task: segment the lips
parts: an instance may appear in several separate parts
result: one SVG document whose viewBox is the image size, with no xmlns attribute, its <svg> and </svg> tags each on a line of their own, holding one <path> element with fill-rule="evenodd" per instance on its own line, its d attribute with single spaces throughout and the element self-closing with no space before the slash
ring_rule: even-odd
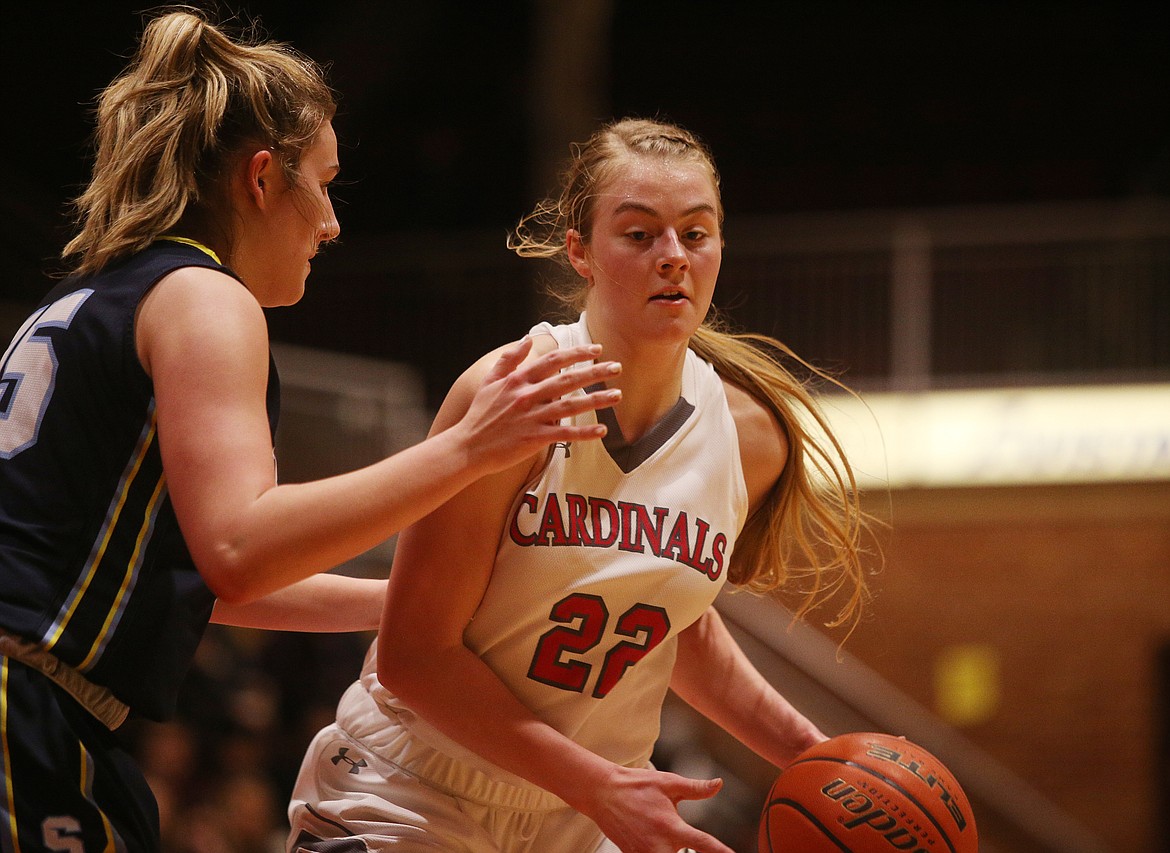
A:
<svg viewBox="0 0 1170 853">
<path fill-rule="evenodd" d="M 651 297 L 651 301 L 678 301 L 686 299 L 685 293 L 677 290 L 670 290 L 668 291 L 664 291 Z"/>
</svg>

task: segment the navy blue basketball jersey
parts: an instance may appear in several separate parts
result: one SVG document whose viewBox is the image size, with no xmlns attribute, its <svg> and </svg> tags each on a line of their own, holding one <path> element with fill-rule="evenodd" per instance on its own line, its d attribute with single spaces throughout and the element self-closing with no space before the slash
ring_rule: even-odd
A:
<svg viewBox="0 0 1170 853">
<path fill-rule="evenodd" d="M 139 715 L 162 720 L 173 713 L 177 691 L 209 619 L 214 598 L 194 566 L 170 504 L 158 446 L 152 384 L 136 356 L 134 315 L 143 297 L 165 274 L 182 267 L 199 266 L 234 274 L 196 246 L 164 241 L 94 276 L 65 279 L 52 290 L 17 333 L 0 362 L 0 627 L 33 642 L 111 691 Z M 279 403 L 279 382 L 271 359 L 267 410 L 274 431 Z"/>
</svg>

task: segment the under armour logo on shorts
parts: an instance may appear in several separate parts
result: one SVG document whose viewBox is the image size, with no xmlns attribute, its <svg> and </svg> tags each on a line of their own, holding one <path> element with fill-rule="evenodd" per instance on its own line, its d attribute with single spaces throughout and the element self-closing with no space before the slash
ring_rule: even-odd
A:
<svg viewBox="0 0 1170 853">
<path fill-rule="evenodd" d="M 362 759 L 355 760 L 348 756 L 348 747 L 340 747 L 337 755 L 330 759 L 334 765 L 338 765 L 343 761 L 349 764 L 350 766 L 347 772 L 355 775 L 359 773 L 361 768 L 368 766 L 366 761 Z"/>
</svg>

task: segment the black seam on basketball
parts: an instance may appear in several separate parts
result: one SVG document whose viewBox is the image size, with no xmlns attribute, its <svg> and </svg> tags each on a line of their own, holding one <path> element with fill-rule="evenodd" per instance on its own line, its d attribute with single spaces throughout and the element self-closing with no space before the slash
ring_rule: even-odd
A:
<svg viewBox="0 0 1170 853">
<path fill-rule="evenodd" d="M 771 848 L 771 833 L 770 829 L 771 807 L 775 805 L 789 806 L 798 812 L 818 829 L 844 853 L 852 853 L 852 850 L 836 837 L 827 826 L 799 802 L 789 798 L 778 798 L 768 802 L 765 807 L 765 818 L 769 825 L 769 844 Z"/>
<path fill-rule="evenodd" d="M 853 767 L 885 782 L 905 795 L 909 800 L 915 804 L 939 832 L 951 853 L 956 853 L 956 849 L 946 829 L 943 828 L 935 817 L 932 811 L 924 807 L 922 802 L 901 785 L 885 775 L 855 761 L 827 756 L 813 756 L 792 762 L 789 766 L 806 763 L 827 762 Z"/>
</svg>

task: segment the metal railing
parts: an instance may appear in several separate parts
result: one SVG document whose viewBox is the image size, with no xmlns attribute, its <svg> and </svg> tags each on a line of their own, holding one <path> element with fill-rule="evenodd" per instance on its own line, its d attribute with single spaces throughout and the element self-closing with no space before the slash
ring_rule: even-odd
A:
<svg viewBox="0 0 1170 853">
<path fill-rule="evenodd" d="M 1092 381 L 1163 381 L 1170 376 L 1170 203 L 1161 198 L 1123 201 L 822 214 L 762 218 L 731 225 L 717 301 L 740 325 L 776 336 L 821 365 L 842 369 L 856 385 L 902 390 L 932 387 Z"/>
</svg>

